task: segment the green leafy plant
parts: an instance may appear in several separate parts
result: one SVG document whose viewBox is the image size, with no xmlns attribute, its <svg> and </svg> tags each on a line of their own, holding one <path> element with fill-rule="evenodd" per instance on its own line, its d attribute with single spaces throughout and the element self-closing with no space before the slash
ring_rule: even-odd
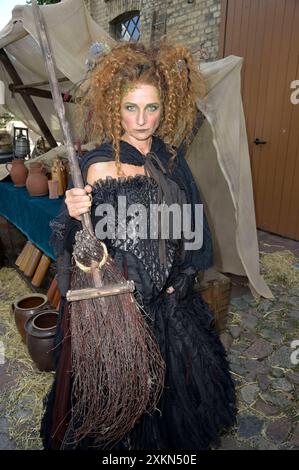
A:
<svg viewBox="0 0 299 470">
<path fill-rule="evenodd" d="M 9 122 L 14 119 L 14 116 L 8 112 L 3 113 L 5 114 L 0 115 L 0 129 L 5 129 L 8 122 Z"/>
<path fill-rule="evenodd" d="M 37 0 L 37 2 L 39 5 L 43 5 L 59 3 L 62 0 Z M 30 5 L 32 2 L 32 0 L 27 0 L 26 3 Z"/>
</svg>

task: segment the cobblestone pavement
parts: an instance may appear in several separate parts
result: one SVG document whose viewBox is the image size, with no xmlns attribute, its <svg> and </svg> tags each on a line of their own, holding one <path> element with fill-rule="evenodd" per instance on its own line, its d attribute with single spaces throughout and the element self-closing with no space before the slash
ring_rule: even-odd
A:
<svg viewBox="0 0 299 470">
<path fill-rule="evenodd" d="M 230 320 L 228 329 L 222 336 L 222 340 L 226 347 L 231 371 L 237 387 L 238 405 L 238 422 L 236 430 L 225 436 L 222 440 L 222 449 L 252 448 L 261 450 L 288 449 L 299 449 L 299 367 L 292 363 L 291 355 L 296 356 L 295 350 L 291 347 L 292 341 L 297 340 L 297 356 L 299 360 L 299 287 L 292 290 L 287 294 L 282 292 L 276 293 L 272 288 L 273 294 L 280 294 L 274 301 L 262 300 L 257 305 L 250 295 L 232 299 L 230 310 Z"/>
<path fill-rule="evenodd" d="M 261 299 L 256 302 L 251 294 L 237 287 L 231 301 L 228 328 L 221 338 L 227 350 L 231 371 L 237 387 L 238 405 L 238 420 L 236 429 L 223 437 L 220 449 L 252 449 L 265 450 L 288 449 L 299 449 L 299 365 L 294 364 L 299 360 L 299 286 L 289 289 L 278 286 L 270 285 L 275 300 Z M 299 243 L 260 231 L 259 235 L 260 251 L 269 252 L 288 249 L 299 258 Z"/>
<path fill-rule="evenodd" d="M 235 429 L 223 436 L 219 450 L 250 449 L 266 450 L 287 449 L 299 449 L 299 365 L 292 364 L 291 355 L 296 351 L 291 345 L 293 341 L 299 340 L 299 286 L 287 290 L 280 286 L 271 287 L 275 300 L 261 299 L 257 302 L 246 287 L 238 286 L 234 288 L 230 308 L 229 322 L 226 332 L 220 336 L 227 351 L 232 374 L 236 383 L 238 399 L 238 421 Z M 299 258 L 299 243 L 259 232 L 260 248 L 264 251 L 271 251 L 289 249 Z M 15 449 L 16 445 L 9 437 L 7 421 L 5 417 L 5 410 L 0 409 L 0 449 Z M 0 392 L 13 383 L 12 373 L 8 374 L 5 366 L 0 365 Z"/>
</svg>

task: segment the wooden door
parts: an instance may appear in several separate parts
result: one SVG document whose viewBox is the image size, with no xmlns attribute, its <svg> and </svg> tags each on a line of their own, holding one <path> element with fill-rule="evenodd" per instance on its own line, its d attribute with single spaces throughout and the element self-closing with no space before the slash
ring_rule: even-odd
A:
<svg viewBox="0 0 299 470">
<path fill-rule="evenodd" d="M 257 225 L 261 229 L 299 240 L 299 105 L 291 103 L 291 94 L 297 91 L 291 88 L 291 83 L 295 80 L 299 80 L 299 0 L 222 0 L 222 17 L 220 47 L 220 58 L 232 54 L 244 57 L 242 76 L 242 93 L 251 162 Z"/>
</svg>

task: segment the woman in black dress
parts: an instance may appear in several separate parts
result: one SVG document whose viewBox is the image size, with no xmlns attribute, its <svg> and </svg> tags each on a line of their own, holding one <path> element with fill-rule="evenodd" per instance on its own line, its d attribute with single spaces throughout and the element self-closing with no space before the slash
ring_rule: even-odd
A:
<svg viewBox="0 0 299 470">
<path fill-rule="evenodd" d="M 68 269 L 75 233 L 80 227 L 80 215 L 90 210 L 97 237 L 105 242 L 110 255 L 126 278 L 135 281 L 135 295 L 155 336 L 166 365 L 166 374 L 163 392 L 157 408 L 152 415 L 144 414 L 130 431 L 113 448 L 157 450 L 170 449 L 203 450 L 219 444 L 219 435 L 235 423 L 236 412 L 234 384 L 230 375 L 225 351 L 214 328 L 213 316 L 199 294 L 193 291 L 196 273 L 213 265 L 212 243 L 207 220 L 203 216 L 202 243 L 187 245 L 182 229 L 179 237 L 170 231 L 169 237 L 142 238 L 137 232 L 127 230 L 123 237 L 116 231 L 114 236 L 103 231 L 103 212 L 98 211 L 102 204 L 110 204 L 116 211 L 116 224 L 120 223 L 117 209 L 120 196 L 125 196 L 127 206 L 140 203 L 148 212 L 157 204 L 176 204 L 181 208 L 188 203 L 190 223 L 195 233 L 195 240 L 201 231 L 196 212 L 201 202 L 195 182 L 184 157 L 187 146 L 198 117 L 196 99 L 204 96 L 204 80 L 194 64 L 190 52 L 183 47 L 161 44 L 159 49 L 147 49 L 141 44 L 126 43 L 118 45 L 100 57 L 97 65 L 92 71 L 88 90 L 84 96 L 82 106 L 87 112 L 85 128 L 100 144 L 81 159 L 81 170 L 86 184 L 85 189 L 73 188 L 66 192 L 65 204 L 59 216 L 52 224 L 53 232 L 52 241 L 58 257 L 59 284 L 63 299 L 61 306 L 61 318 L 56 353 L 57 372 L 52 389 L 46 400 L 46 409 L 42 424 L 42 435 L 45 448 L 88 448 L 94 446 L 93 438 L 86 437 L 77 444 L 70 438 L 69 417 L 71 406 L 71 352 L 68 305 L 63 296 L 69 287 Z M 127 213 L 125 224 L 129 227 L 133 217 Z M 177 218 L 172 227 L 175 233 Z M 148 218 L 145 223 L 150 230 Z"/>
</svg>

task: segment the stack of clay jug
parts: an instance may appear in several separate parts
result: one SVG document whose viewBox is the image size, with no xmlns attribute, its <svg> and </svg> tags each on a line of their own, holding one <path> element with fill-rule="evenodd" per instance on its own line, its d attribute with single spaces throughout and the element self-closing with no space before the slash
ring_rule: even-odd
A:
<svg viewBox="0 0 299 470">
<path fill-rule="evenodd" d="M 57 156 L 54 160 L 51 171 L 51 180 L 53 181 L 57 181 L 58 183 L 58 196 L 62 196 L 64 195 L 67 188 L 67 170 L 64 164 L 61 159 Z"/>
</svg>

